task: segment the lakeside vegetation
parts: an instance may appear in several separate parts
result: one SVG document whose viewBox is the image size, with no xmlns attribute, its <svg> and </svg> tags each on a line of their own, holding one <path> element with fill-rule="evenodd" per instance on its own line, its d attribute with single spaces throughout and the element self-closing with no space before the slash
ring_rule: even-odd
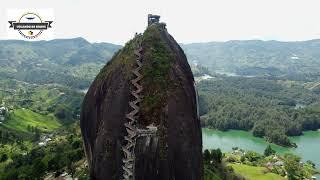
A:
<svg viewBox="0 0 320 180">
<path fill-rule="evenodd" d="M 203 154 L 204 161 L 205 165 L 205 176 L 209 179 L 213 179 L 215 178 L 220 179 L 235 180 L 239 179 L 270 180 L 282 180 L 287 179 L 291 180 L 306 179 L 310 179 L 316 174 L 320 171 L 316 169 L 314 163 L 310 161 L 303 163 L 301 162 L 301 158 L 295 155 L 291 154 L 286 154 L 283 156 L 278 155 L 269 145 L 266 149 L 263 155 L 260 154 L 253 151 L 245 151 L 236 147 L 230 152 L 222 153 L 220 149 L 209 150 L 205 150 Z"/>
<path fill-rule="evenodd" d="M 288 136 L 293 136 L 302 135 L 304 130 L 316 130 L 320 128 L 320 96 L 318 93 L 306 88 L 303 83 L 277 81 L 263 78 L 226 77 L 225 77 L 220 77 L 210 80 L 201 81 L 197 86 L 199 91 L 200 111 L 202 126 L 206 127 L 215 128 L 221 130 L 235 129 L 252 131 L 253 135 L 259 137 L 265 137 L 267 141 L 275 143 L 284 146 L 296 146 L 289 140 Z"/>
<path fill-rule="evenodd" d="M 263 180 L 285 180 L 285 178 L 273 173 L 267 172 L 265 167 L 258 167 L 246 165 L 238 164 L 231 164 L 230 167 L 232 167 L 234 170 L 236 172 L 240 174 L 241 174 L 248 179 Z"/>
</svg>

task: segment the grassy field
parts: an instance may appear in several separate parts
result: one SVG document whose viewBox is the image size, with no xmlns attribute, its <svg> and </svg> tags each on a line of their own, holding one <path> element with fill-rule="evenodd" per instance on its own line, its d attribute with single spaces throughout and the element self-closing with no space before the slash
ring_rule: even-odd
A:
<svg viewBox="0 0 320 180">
<path fill-rule="evenodd" d="M 285 178 L 279 175 L 272 173 L 265 173 L 266 168 L 262 167 L 257 167 L 240 164 L 230 164 L 230 166 L 232 166 L 236 173 L 237 173 L 249 180 L 285 180 Z"/>
<path fill-rule="evenodd" d="M 6 128 L 14 130 L 18 132 L 29 132 L 28 130 L 28 126 L 31 126 L 36 127 L 42 131 L 51 131 L 60 127 L 61 125 L 59 121 L 52 115 L 42 115 L 26 109 L 17 109 L 12 112 L 11 111 L 10 118 L 4 122 L 3 126 L 7 127 Z"/>
</svg>

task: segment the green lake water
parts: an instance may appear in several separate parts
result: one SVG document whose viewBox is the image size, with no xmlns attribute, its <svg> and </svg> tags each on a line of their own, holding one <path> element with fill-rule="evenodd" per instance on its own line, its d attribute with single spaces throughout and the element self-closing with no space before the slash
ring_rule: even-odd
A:
<svg viewBox="0 0 320 180">
<path fill-rule="evenodd" d="M 249 132 L 237 130 L 232 130 L 224 132 L 220 131 L 203 128 L 202 131 L 203 145 L 203 149 L 220 148 L 224 152 L 228 152 L 232 150 L 232 147 L 238 147 L 245 150 L 252 150 L 257 152 L 262 153 L 269 143 L 264 140 L 263 138 L 259 138 L 255 137 Z M 276 144 L 271 144 L 272 148 L 278 152 L 276 153 L 283 154 L 289 152 L 296 154 L 302 157 L 303 161 L 310 160 L 316 164 L 318 169 L 320 168 L 320 131 L 306 131 L 303 136 L 291 137 L 290 136 L 290 140 L 298 145 L 298 148 L 287 148 L 275 145 Z"/>
</svg>

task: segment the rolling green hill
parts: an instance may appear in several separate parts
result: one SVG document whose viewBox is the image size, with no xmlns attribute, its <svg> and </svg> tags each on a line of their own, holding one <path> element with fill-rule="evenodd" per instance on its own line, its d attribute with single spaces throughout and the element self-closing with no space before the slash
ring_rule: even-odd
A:
<svg viewBox="0 0 320 180">
<path fill-rule="evenodd" d="M 0 137 L 7 136 L 5 139 L 13 140 L 18 137 L 29 139 L 35 134 L 35 129 L 42 133 L 46 133 L 51 132 L 61 127 L 72 123 L 78 120 L 81 102 L 84 95 L 85 94 L 60 85 L 49 84 L 51 85 L 42 85 L 32 84 L 2 77 L 0 77 L 0 105 L 5 107 L 10 110 L 6 113 L 5 120 L 0 123 Z M 8 131 L 10 135 L 6 135 Z"/>
<path fill-rule="evenodd" d="M 73 39 L 66 39 L 47 41 L 28 42 L 24 41 L 13 41 L 15 40 L 0 41 L 0 76 L 19 80 L 31 83 L 46 84 L 56 83 L 80 89 L 88 87 L 93 79 L 100 69 L 112 56 L 121 46 L 107 43 L 90 43 L 82 38 L 77 38 Z"/>
<path fill-rule="evenodd" d="M 61 123 L 55 116 L 51 115 L 42 115 L 26 109 L 18 109 L 11 112 L 10 116 L 3 125 L 4 127 L 9 129 L 15 131 L 26 133 L 30 133 L 30 129 L 27 128 L 36 127 L 41 131 L 44 132 L 50 132 L 60 127 Z"/>
</svg>

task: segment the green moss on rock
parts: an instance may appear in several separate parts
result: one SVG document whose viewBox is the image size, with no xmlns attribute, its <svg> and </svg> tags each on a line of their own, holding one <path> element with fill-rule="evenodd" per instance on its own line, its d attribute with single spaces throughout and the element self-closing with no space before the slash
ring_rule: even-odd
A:
<svg viewBox="0 0 320 180">
<path fill-rule="evenodd" d="M 166 43 L 163 38 L 164 33 L 166 33 L 164 27 L 160 24 L 158 25 L 153 25 L 147 28 L 143 35 L 143 39 L 142 44 L 144 51 L 143 64 L 142 73 L 144 77 L 142 81 L 142 84 L 144 88 L 143 92 L 144 98 L 141 104 L 141 124 L 147 125 L 152 123 L 159 124 L 159 117 L 166 102 L 167 96 L 167 92 L 171 84 L 174 84 L 170 80 L 169 76 L 169 72 L 172 67 L 173 53 Z"/>
</svg>

